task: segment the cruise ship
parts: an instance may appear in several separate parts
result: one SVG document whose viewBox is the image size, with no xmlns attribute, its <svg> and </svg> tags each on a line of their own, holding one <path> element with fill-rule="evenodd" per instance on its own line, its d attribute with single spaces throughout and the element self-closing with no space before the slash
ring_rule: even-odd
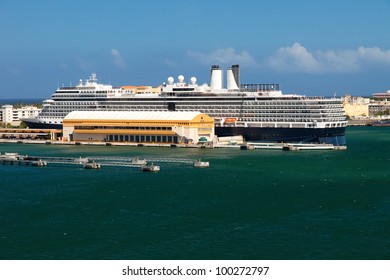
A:
<svg viewBox="0 0 390 280">
<path fill-rule="evenodd" d="M 96 74 L 92 74 L 85 82 L 81 80 L 77 86 L 69 87 L 61 87 L 56 90 L 50 99 L 44 101 L 42 111 L 37 117 L 23 120 L 29 128 L 62 128 L 63 117 L 73 111 L 199 111 L 213 117 L 215 121 L 215 134 L 219 137 L 237 136 L 241 135 L 247 141 L 277 142 L 328 143 L 336 145 L 346 145 L 345 130 L 347 122 L 343 111 L 341 98 L 329 97 L 314 97 L 295 94 L 282 94 L 279 84 L 240 84 L 240 78 L 239 65 L 233 65 L 226 70 L 226 87 L 224 87 L 224 71 L 219 65 L 212 65 L 210 72 L 210 84 L 198 84 L 196 77 L 191 77 L 187 83 L 183 75 L 178 76 L 176 82 L 173 77 L 169 77 L 166 82 L 161 85 L 158 92 L 146 92 L 138 93 L 130 87 L 116 87 L 98 82 Z"/>
</svg>

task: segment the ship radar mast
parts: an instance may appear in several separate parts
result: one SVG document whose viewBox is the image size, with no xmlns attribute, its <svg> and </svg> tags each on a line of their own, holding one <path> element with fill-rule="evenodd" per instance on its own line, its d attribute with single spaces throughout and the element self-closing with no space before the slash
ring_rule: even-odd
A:
<svg viewBox="0 0 390 280">
<path fill-rule="evenodd" d="M 89 77 L 87 81 L 86 79 L 86 85 L 96 85 L 98 80 L 96 74 L 97 73 L 92 73 Z"/>
</svg>

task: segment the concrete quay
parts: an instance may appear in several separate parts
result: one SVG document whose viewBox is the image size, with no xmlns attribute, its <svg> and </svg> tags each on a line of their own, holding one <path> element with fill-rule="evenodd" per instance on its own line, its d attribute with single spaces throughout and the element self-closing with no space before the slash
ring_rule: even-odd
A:
<svg viewBox="0 0 390 280">
<path fill-rule="evenodd" d="M 288 151 L 311 150 L 346 150 L 348 146 L 338 146 L 331 144 L 301 143 L 277 143 L 269 142 L 265 143 L 257 142 L 249 142 L 241 144 L 212 143 L 190 144 L 179 144 L 145 143 L 108 142 L 81 142 L 69 141 L 47 140 L 24 140 L 4 139 L 0 139 L 0 143 L 34 144 L 57 145 L 70 145 L 93 146 L 119 146 L 142 147 L 160 147 L 183 148 L 229 148 L 245 150 L 255 150 L 259 149 L 278 150 Z"/>
</svg>

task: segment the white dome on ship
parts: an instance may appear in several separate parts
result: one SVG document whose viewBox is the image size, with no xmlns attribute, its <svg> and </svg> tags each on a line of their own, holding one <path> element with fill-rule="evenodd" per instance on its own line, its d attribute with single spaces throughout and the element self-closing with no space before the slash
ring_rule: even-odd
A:
<svg viewBox="0 0 390 280">
<path fill-rule="evenodd" d="M 184 81 L 184 76 L 183 75 L 179 75 L 178 78 L 179 83 L 183 83 Z"/>
<path fill-rule="evenodd" d="M 168 77 L 167 81 L 169 85 L 172 85 L 174 81 L 174 78 L 172 77 Z"/>
<path fill-rule="evenodd" d="M 190 80 L 192 85 L 195 85 L 197 80 L 196 77 L 191 77 L 191 79 Z"/>
</svg>

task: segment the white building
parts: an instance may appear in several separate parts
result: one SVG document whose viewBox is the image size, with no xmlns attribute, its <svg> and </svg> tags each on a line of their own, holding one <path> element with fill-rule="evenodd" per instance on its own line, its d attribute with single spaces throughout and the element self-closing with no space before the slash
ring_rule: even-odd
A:
<svg viewBox="0 0 390 280">
<path fill-rule="evenodd" d="M 26 106 L 19 108 L 15 108 L 11 105 L 2 105 L 0 111 L 0 122 L 6 124 L 11 124 L 12 126 L 16 126 L 20 125 L 21 121 L 19 120 L 22 118 L 31 118 L 36 116 L 40 113 L 42 109 L 40 109 L 34 106 Z"/>
</svg>

